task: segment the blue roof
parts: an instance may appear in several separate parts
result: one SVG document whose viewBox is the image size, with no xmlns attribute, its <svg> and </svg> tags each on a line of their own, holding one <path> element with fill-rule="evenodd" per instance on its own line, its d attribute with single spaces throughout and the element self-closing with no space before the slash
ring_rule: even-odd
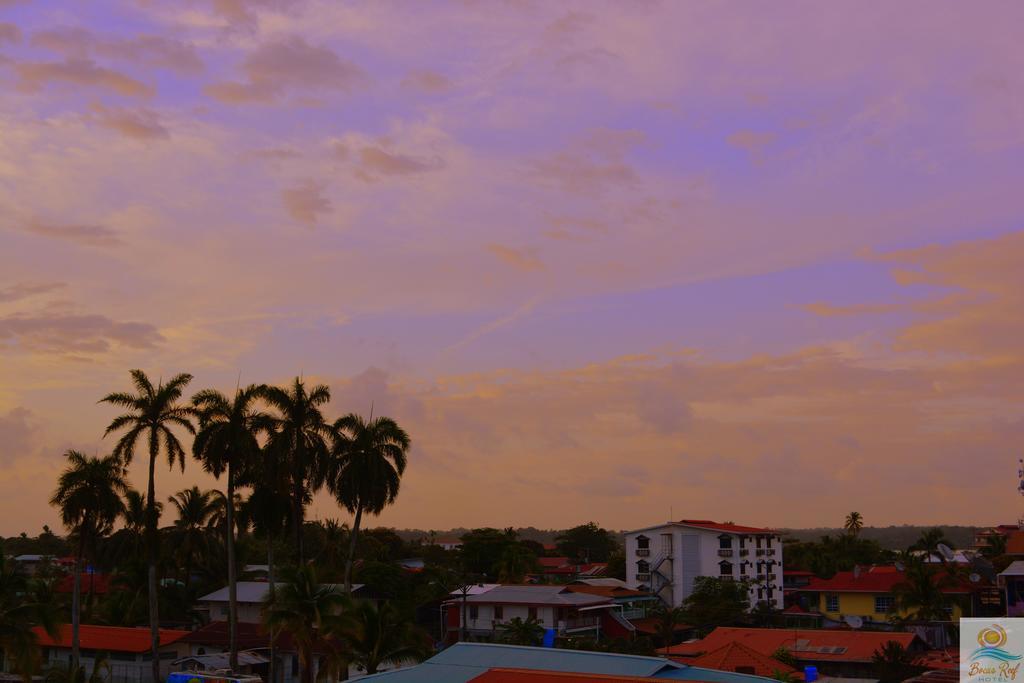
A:
<svg viewBox="0 0 1024 683">
<path fill-rule="evenodd" d="M 382 683 L 465 683 L 493 668 L 511 668 L 643 677 L 654 677 L 672 680 L 697 680 L 712 683 L 763 683 L 766 679 L 758 677 L 687 666 L 663 658 L 583 651 L 484 643 L 456 643 L 420 665 L 369 676 L 359 680 L 381 679 Z"/>
</svg>

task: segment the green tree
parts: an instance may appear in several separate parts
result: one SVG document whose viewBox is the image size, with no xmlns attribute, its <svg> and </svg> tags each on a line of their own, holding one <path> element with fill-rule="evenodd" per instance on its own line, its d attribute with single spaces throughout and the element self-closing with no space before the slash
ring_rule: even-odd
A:
<svg viewBox="0 0 1024 683">
<path fill-rule="evenodd" d="M 265 604 L 263 618 L 264 623 L 273 638 L 286 631 L 297 649 L 302 683 L 313 683 L 313 648 L 319 636 L 326 634 L 334 620 L 346 604 L 345 596 L 330 585 L 319 585 L 314 567 L 306 565 L 290 569 L 285 575 L 285 580 Z"/>
<path fill-rule="evenodd" d="M 165 384 L 161 380 L 155 387 L 143 371 L 137 369 L 130 372 L 136 393 L 116 392 L 107 395 L 101 401 L 129 410 L 116 418 L 106 428 L 105 435 L 123 431 L 112 453 L 127 465 L 131 463 L 140 439 L 146 443 L 149 457 L 147 494 L 146 527 L 148 564 L 148 597 L 151 637 L 151 664 L 153 681 L 160 681 L 159 634 L 159 619 L 157 565 L 159 557 L 159 542 L 155 486 L 155 464 L 162 446 L 171 468 L 177 463 L 184 470 L 185 451 L 172 428 L 178 427 L 193 435 L 196 431 L 190 419 L 193 413 L 192 408 L 178 404 L 185 388 L 192 378 L 190 374 L 177 374 Z"/>
<path fill-rule="evenodd" d="M 526 547 L 519 543 L 514 543 L 506 546 L 498 563 L 498 582 L 503 583 L 522 583 L 528 573 L 535 571 L 537 564 L 536 558 Z"/>
<path fill-rule="evenodd" d="M 655 633 L 664 648 L 674 644 L 678 627 L 686 622 L 687 615 L 683 609 L 678 607 L 669 606 L 660 601 L 651 612 L 651 616 L 655 618 Z"/>
<path fill-rule="evenodd" d="M 193 456 L 202 463 L 205 470 L 217 478 L 226 473 L 226 492 L 223 500 L 228 574 L 229 602 L 229 664 L 234 671 L 238 668 L 237 617 L 237 568 L 235 554 L 236 527 L 235 522 L 235 488 L 238 471 L 260 457 L 259 435 L 270 432 L 272 426 L 269 417 L 255 407 L 263 389 L 253 384 L 245 388 L 236 390 L 234 398 L 230 399 L 219 391 L 208 389 L 195 394 L 191 400 L 199 418 L 199 429 L 193 444 Z"/>
<path fill-rule="evenodd" d="M 517 645 L 534 646 L 539 645 L 543 638 L 545 631 L 538 619 L 534 617 L 528 617 L 525 621 L 520 617 L 514 617 L 507 622 L 500 624 L 498 634 L 499 639 L 506 643 Z"/>
<path fill-rule="evenodd" d="M 61 520 L 76 538 L 76 546 L 72 598 L 72 654 L 71 667 L 76 670 L 80 667 L 81 577 L 83 561 L 87 552 L 92 553 L 98 538 L 108 533 L 124 509 L 121 494 L 128 491 L 124 466 L 116 456 L 88 457 L 78 451 L 70 450 L 64 454 L 68 465 L 59 478 L 57 488 L 49 503 L 60 510 Z"/>
<path fill-rule="evenodd" d="M 595 522 L 589 522 L 564 531 L 557 536 L 555 540 L 559 552 L 577 562 L 607 562 L 610 556 L 618 549 L 619 545 L 612 533 L 600 527 Z"/>
<path fill-rule="evenodd" d="M 382 665 L 399 665 L 403 663 L 424 660 L 430 654 L 430 640 L 428 635 L 401 615 L 391 603 L 383 603 L 379 608 L 369 601 L 362 601 L 349 608 L 338 622 L 333 634 L 341 638 L 351 662 L 369 674 L 377 673 Z"/>
<path fill-rule="evenodd" d="M 901 643 L 894 641 L 888 641 L 872 654 L 872 662 L 875 668 L 875 674 L 879 679 L 881 683 L 899 683 L 919 673 L 921 669 L 913 665 L 913 654 L 907 651 Z"/>
<path fill-rule="evenodd" d="M 498 572 L 498 566 L 507 547 L 518 542 L 516 534 L 511 528 L 504 531 L 487 527 L 475 529 L 461 536 L 462 545 L 460 552 L 463 567 L 466 573 L 485 578 L 495 578 Z"/>
<path fill-rule="evenodd" d="M 45 683 L 105 683 L 110 678 L 109 674 L 110 670 L 106 657 L 98 655 L 94 660 L 93 667 L 89 670 L 82 666 L 73 664 L 69 666 L 60 665 L 48 668 L 44 678 Z"/>
<path fill-rule="evenodd" d="M 185 586 L 190 584 L 192 571 L 196 557 L 205 554 L 208 550 L 208 540 L 207 532 L 219 504 L 213 491 L 201 491 L 196 485 L 178 492 L 167 500 L 175 507 L 177 515 L 173 529 L 179 556 L 185 572 Z"/>
<path fill-rule="evenodd" d="M 350 535 L 349 553 L 346 559 L 344 584 L 346 593 L 351 591 L 351 571 L 363 513 L 379 515 L 387 505 L 392 504 L 398 495 L 402 475 L 406 467 L 410 441 L 408 434 L 391 418 L 380 417 L 366 421 L 361 416 L 351 413 L 335 421 L 333 428 L 335 435 L 333 471 L 329 475 L 328 485 L 338 502 L 355 516 Z"/>
<path fill-rule="evenodd" d="M 946 537 L 942 529 L 936 527 L 923 532 L 915 543 L 910 546 L 909 550 L 914 551 L 921 551 L 928 555 L 933 555 L 943 559 L 938 549 L 939 545 L 949 545 L 949 541 Z"/>
<path fill-rule="evenodd" d="M 853 536 L 858 536 L 863 526 L 863 518 L 861 513 L 855 511 L 848 514 L 845 521 L 844 528 L 847 533 Z"/>
<path fill-rule="evenodd" d="M 733 625 L 743 620 L 749 609 L 749 582 L 703 576 L 695 578 L 692 592 L 683 603 L 686 621 L 706 631 L 714 627 Z"/>
<path fill-rule="evenodd" d="M 316 385 L 308 390 L 301 378 L 296 377 L 289 388 L 266 386 L 260 389 L 260 396 L 278 413 L 271 418 L 272 429 L 267 448 L 285 463 L 290 480 L 292 510 L 290 516 L 297 560 L 300 565 L 304 559 L 302 539 L 305 507 L 324 481 L 324 469 L 329 460 L 331 448 L 329 442 L 333 437 L 333 430 L 324 418 L 321 407 L 330 401 L 330 389 L 325 385 Z"/>
<path fill-rule="evenodd" d="M 34 627 L 42 626 L 46 632 L 54 638 L 58 637 L 58 620 L 55 605 L 48 599 L 50 595 L 41 593 L 26 576 L 20 566 L 0 550 L 0 648 L 13 672 L 21 675 L 25 683 L 31 683 L 33 674 L 39 669 L 41 653 Z"/>
<path fill-rule="evenodd" d="M 944 590 L 955 584 L 956 580 L 942 568 L 938 568 L 918 557 L 908 558 L 903 581 L 893 587 L 895 609 L 905 615 L 907 619 L 917 621 L 946 621 L 950 619 L 950 612 L 956 601 Z"/>
</svg>

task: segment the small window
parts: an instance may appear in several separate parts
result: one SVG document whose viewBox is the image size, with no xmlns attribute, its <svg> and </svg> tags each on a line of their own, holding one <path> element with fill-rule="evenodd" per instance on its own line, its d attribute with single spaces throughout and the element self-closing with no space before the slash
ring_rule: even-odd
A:
<svg viewBox="0 0 1024 683">
<path fill-rule="evenodd" d="M 878 614 L 886 614 L 893 610 L 895 603 L 893 596 L 876 596 L 874 600 L 874 611 Z"/>
<path fill-rule="evenodd" d="M 475 621 L 478 617 L 478 605 L 469 605 L 469 618 Z"/>
<path fill-rule="evenodd" d="M 536 619 L 537 617 L 537 608 L 533 606 L 529 606 L 531 607 L 528 607 L 528 619 Z"/>
<path fill-rule="evenodd" d="M 732 549 L 732 537 L 725 535 L 720 535 L 719 538 L 720 545 L 720 549 Z"/>
<path fill-rule="evenodd" d="M 772 538 L 770 535 L 766 540 L 766 547 L 768 548 L 772 548 Z"/>
<path fill-rule="evenodd" d="M 646 560 L 641 560 L 637 562 L 637 573 L 649 573 L 650 569 L 649 568 L 649 564 Z"/>
<path fill-rule="evenodd" d="M 494 617 L 497 621 L 503 619 L 503 605 L 494 605 Z"/>
<path fill-rule="evenodd" d="M 747 563 L 743 561 L 740 565 L 740 574 L 744 576 L 747 574 Z"/>
<path fill-rule="evenodd" d="M 723 561 L 719 563 L 720 569 L 720 575 L 725 576 L 732 576 L 733 572 L 733 564 L 727 561 Z"/>
<path fill-rule="evenodd" d="M 762 546 L 762 539 L 759 535 L 756 538 L 756 546 L 759 550 Z"/>
<path fill-rule="evenodd" d="M 825 612 L 839 612 L 839 596 L 836 594 L 826 594 L 826 605 Z"/>
<path fill-rule="evenodd" d="M 740 550 L 745 548 L 746 538 L 745 536 L 740 536 L 739 539 L 739 546 Z"/>
<path fill-rule="evenodd" d="M 637 537 L 637 545 L 638 549 L 649 549 L 650 539 L 647 537 L 642 535 Z"/>
</svg>

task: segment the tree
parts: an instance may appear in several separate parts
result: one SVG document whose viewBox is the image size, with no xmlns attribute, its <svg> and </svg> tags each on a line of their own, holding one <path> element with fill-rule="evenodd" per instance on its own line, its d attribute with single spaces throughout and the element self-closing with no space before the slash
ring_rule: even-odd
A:
<svg viewBox="0 0 1024 683">
<path fill-rule="evenodd" d="M 863 526 L 863 518 L 861 513 L 855 511 L 848 514 L 845 521 L 844 528 L 849 535 L 858 536 Z"/>
<path fill-rule="evenodd" d="M 465 571 L 469 574 L 486 578 L 496 578 L 500 561 L 507 547 L 517 543 L 516 533 L 512 530 L 500 530 L 490 527 L 474 529 L 461 536 L 462 545 L 460 552 Z"/>
<path fill-rule="evenodd" d="M 612 533 L 600 527 L 595 522 L 589 522 L 564 531 L 555 538 L 559 552 L 576 562 L 607 562 L 609 558 L 618 548 L 618 543 Z"/>
<path fill-rule="evenodd" d="M 300 377 L 296 377 L 289 388 L 267 386 L 260 388 L 259 395 L 279 413 L 271 418 L 272 431 L 266 447 L 286 463 L 290 475 L 291 499 L 291 519 L 296 555 L 300 565 L 303 560 L 302 534 L 305 508 L 314 492 L 319 489 L 324 479 L 324 468 L 329 459 L 330 451 L 329 441 L 333 436 L 332 428 L 326 421 L 319 407 L 330 401 L 330 389 L 325 385 L 316 385 L 308 390 Z"/>
<path fill-rule="evenodd" d="M 287 572 L 284 582 L 267 602 L 264 608 L 263 621 L 273 638 L 283 631 L 288 633 L 297 649 L 302 683 L 313 683 L 313 648 L 319 636 L 324 635 L 331 625 L 332 621 L 346 604 L 345 596 L 329 585 L 320 585 L 317 580 L 315 569 L 308 565 L 302 565 Z"/>
<path fill-rule="evenodd" d="M 919 621 L 946 621 L 950 619 L 950 611 L 955 603 L 951 596 L 943 590 L 954 584 L 955 580 L 949 573 L 935 567 L 919 557 L 909 558 L 905 568 L 904 580 L 893 587 L 894 600 L 896 611 L 905 614 L 908 619 Z"/>
<path fill-rule="evenodd" d="M 0 550 L 0 649 L 14 672 L 20 674 L 26 683 L 31 683 L 33 674 L 40 667 L 40 648 L 33 627 L 40 626 L 52 637 L 58 637 L 57 612 L 53 603 L 43 596 L 14 561 Z"/>
<path fill-rule="evenodd" d="M 939 545 L 949 545 L 949 542 L 941 528 L 933 528 L 926 531 L 922 532 L 918 540 L 910 546 L 909 550 L 914 551 L 922 551 L 928 556 L 938 556 L 944 560 L 938 550 Z"/>
<path fill-rule="evenodd" d="M 913 665 L 913 655 L 905 649 L 903 645 L 896 641 L 888 641 L 872 654 L 872 662 L 875 667 L 875 674 L 882 683 L 898 683 L 912 677 L 921 670 Z"/>
<path fill-rule="evenodd" d="M 334 422 L 335 443 L 333 451 L 335 458 L 328 485 L 338 502 L 354 515 L 349 544 L 349 554 L 346 559 L 344 584 L 346 594 L 351 592 L 351 574 L 356 544 L 363 513 L 379 515 L 387 505 L 392 504 L 398 495 L 401 477 L 405 470 L 410 443 L 409 435 L 391 418 L 380 417 L 366 421 L 361 416 L 351 413 Z"/>
<path fill-rule="evenodd" d="M 218 478 L 226 472 L 226 490 L 224 501 L 229 598 L 229 662 L 233 671 L 238 669 L 237 618 L 237 569 L 235 555 L 235 486 L 238 473 L 248 463 L 256 460 L 260 455 L 259 435 L 272 429 L 269 417 L 254 407 L 264 388 L 250 384 L 246 389 L 237 389 L 232 401 L 219 391 L 208 389 L 194 395 L 192 401 L 199 418 L 199 429 L 193 444 L 193 456 L 202 463 L 205 470 Z"/>
<path fill-rule="evenodd" d="M 498 563 L 498 582 L 503 583 L 521 583 L 527 574 L 535 570 L 537 563 L 536 557 L 520 543 L 514 543 L 506 546 Z"/>
<path fill-rule="evenodd" d="M 148 596 L 151 638 L 152 677 L 159 681 L 159 617 L 157 571 L 159 555 L 159 536 L 157 526 L 157 502 L 155 496 L 155 464 L 162 445 L 170 467 L 179 464 L 183 472 L 185 461 L 185 451 L 172 428 L 179 427 L 193 435 L 195 431 L 191 421 L 192 409 L 178 404 L 184 389 L 193 377 L 189 374 L 177 374 L 165 384 L 161 380 L 155 387 L 142 370 L 135 369 L 130 372 L 136 393 L 116 392 L 107 395 L 101 401 L 129 410 L 117 417 L 108 425 L 104 435 L 123 431 L 112 453 L 126 465 L 131 463 L 140 439 L 146 443 L 149 457 L 146 508 L 146 526 L 148 570 Z"/>
<path fill-rule="evenodd" d="M 378 608 L 372 602 L 364 601 L 352 606 L 343 616 L 334 632 L 343 640 L 351 662 L 370 674 L 375 674 L 382 665 L 396 665 L 411 661 L 422 661 L 430 654 L 430 640 L 428 635 L 402 616 L 391 603 L 384 603 Z"/>
<path fill-rule="evenodd" d="M 208 549 L 207 531 L 217 510 L 218 504 L 214 491 L 201 491 L 196 485 L 180 491 L 168 499 L 177 512 L 177 518 L 174 524 L 174 533 L 185 574 L 186 587 L 190 584 L 193 565 L 197 554 L 204 554 Z"/>
<path fill-rule="evenodd" d="M 706 631 L 713 627 L 732 625 L 742 620 L 749 609 L 749 583 L 745 581 L 738 581 L 716 577 L 700 576 L 695 578 L 692 592 L 683 603 L 686 621 Z"/>
<path fill-rule="evenodd" d="M 98 536 L 108 533 L 124 509 L 121 495 L 128 490 L 123 463 L 116 456 L 98 457 L 88 457 L 77 451 L 69 450 L 65 454 L 68 465 L 59 478 L 57 488 L 49 503 L 59 509 L 62 522 L 77 537 L 72 596 L 72 654 L 71 667 L 77 671 L 80 667 L 81 577 L 83 560 L 87 551 L 92 551 Z"/>
<path fill-rule="evenodd" d="M 123 523 L 122 527 L 112 534 L 109 540 L 109 561 L 120 569 L 124 569 L 126 565 L 138 562 L 146 563 L 146 504 L 144 494 L 134 489 L 129 489 L 124 492 L 121 514 Z M 156 508 L 157 523 L 162 514 L 163 503 L 157 501 Z"/>
<path fill-rule="evenodd" d="M 993 534 L 988 537 L 987 544 L 981 548 L 982 555 L 991 560 L 1006 555 L 1007 547 L 1007 536 L 1000 534 Z"/>
<path fill-rule="evenodd" d="M 64 666 L 60 665 L 52 667 L 46 672 L 44 679 L 45 683 L 105 683 L 109 678 L 110 667 L 105 656 L 96 655 L 91 671 L 80 665 Z"/>
<path fill-rule="evenodd" d="M 535 646 L 539 644 L 543 638 L 545 632 L 544 628 L 536 617 L 528 617 L 525 621 L 520 617 L 515 617 L 499 625 L 499 638 L 504 642 L 516 645 Z"/>
<path fill-rule="evenodd" d="M 685 623 L 686 615 L 683 609 L 667 605 L 660 601 L 652 611 L 652 615 L 655 619 L 655 631 L 663 647 L 667 647 L 671 645 L 675 642 L 677 627 Z"/>
</svg>

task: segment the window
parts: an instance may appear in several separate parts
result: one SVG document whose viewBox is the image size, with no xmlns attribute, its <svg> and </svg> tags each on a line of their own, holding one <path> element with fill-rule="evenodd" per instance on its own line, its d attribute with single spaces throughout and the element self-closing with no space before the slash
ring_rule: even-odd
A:
<svg viewBox="0 0 1024 683">
<path fill-rule="evenodd" d="M 494 605 L 494 619 L 499 620 L 503 619 L 503 605 Z"/>
<path fill-rule="evenodd" d="M 772 538 L 770 535 L 766 540 L 766 547 L 768 548 L 772 548 Z"/>
<path fill-rule="evenodd" d="M 760 536 L 756 537 L 756 546 L 759 550 L 762 546 L 762 539 Z"/>
<path fill-rule="evenodd" d="M 727 561 L 723 561 L 719 563 L 720 569 L 720 575 L 725 576 L 732 576 L 733 572 L 733 564 Z"/>
<path fill-rule="evenodd" d="M 747 562 L 741 562 L 740 567 L 740 574 L 744 577 L 747 573 Z"/>
<path fill-rule="evenodd" d="M 476 620 L 478 617 L 478 605 L 469 605 L 469 619 Z"/>
<path fill-rule="evenodd" d="M 732 538 L 727 535 L 720 535 L 719 538 L 720 546 L 719 544 L 720 549 L 732 549 Z"/>
<path fill-rule="evenodd" d="M 874 600 L 874 611 L 878 614 L 885 614 L 893 610 L 895 603 L 893 596 L 876 596 Z"/>
<path fill-rule="evenodd" d="M 826 603 L 825 612 L 839 612 L 839 596 L 836 594 L 826 594 Z"/>
<path fill-rule="evenodd" d="M 527 614 L 528 619 L 536 619 L 537 617 L 537 608 L 533 606 L 529 606 L 531 607 L 528 607 L 528 616 Z"/>
<path fill-rule="evenodd" d="M 650 541 L 648 537 L 642 535 L 637 537 L 637 545 L 638 549 L 649 549 Z"/>
<path fill-rule="evenodd" d="M 637 561 L 637 573 L 649 573 L 650 569 L 650 566 L 648 562 L 644 560 Z"/>
<path fill-rule="evenodd" d="M 745 548 L 746 537 L 744 536 L 740 536 L 739 539 L 739 548 L 741 549 Z"/>
</svg>

